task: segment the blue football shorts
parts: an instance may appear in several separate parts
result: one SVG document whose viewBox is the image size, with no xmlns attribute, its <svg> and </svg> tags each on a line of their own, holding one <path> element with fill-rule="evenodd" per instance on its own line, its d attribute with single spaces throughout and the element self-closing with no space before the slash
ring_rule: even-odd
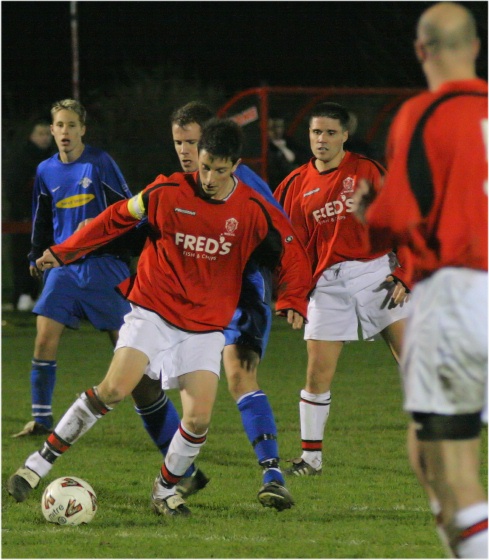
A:
<svg viewBox="0 0 489 560">
<path fill-rule="evenodd" d="M 272 283 L 272 276 L 269 269 L 261 268 L 250 262 L 244 270 L 242 287 L 238 306 L 228 327 L 224 330 L 225 340 L 225 345 L 235 344 L 250 347 L 259 354 L 260 358 L 263 358 L 268 343 L 272 320 L 271 305 Z"/>
<path fill-rule="evenodd" d="M 124 315 L 130 311 L 130 304 L 114 289 L 117 285 L 130 275 L 129 266 L 123 261 L 111 255 L 104 256 L 90 257 L 80 262 L 48 270 L 44 274 L 44 286 L 40 297 L 34 308 L 32 313 L 50 318 L 70 328 L 77 329 L 82 319 L 86 319 L 98 330 L 118 330 L 122 325 Z"/>
</svg>

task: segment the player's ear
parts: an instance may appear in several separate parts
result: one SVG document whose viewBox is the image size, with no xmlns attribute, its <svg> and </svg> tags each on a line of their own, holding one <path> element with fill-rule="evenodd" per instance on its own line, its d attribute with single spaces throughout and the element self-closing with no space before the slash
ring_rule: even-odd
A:
<svg viewBox="0 0 489 560">
<path fill-rule="evenodd" d="M 238 158 L 238 159 L 233 166 L 232 171 L 230 172 L 234 173 L 239 165 L 242 161 L 242 158 Z"/>
<path fill-rule="evenodd" d="M 473 51 L 473 55 L 474 59 L 477 59 L 479 55 L 480 49 L 480 40 L 481 39 L 477 38 L 473 41 L 473 47 L 472 45 Z"/>
<path fill-rule="evenodd" d="M 421 64 L 425 62 L 427 55 L 425 47 L 423 43 L 418 39 L 414 41 L 414 48 L 416 56 L 418 60 Z"/>
</svg>

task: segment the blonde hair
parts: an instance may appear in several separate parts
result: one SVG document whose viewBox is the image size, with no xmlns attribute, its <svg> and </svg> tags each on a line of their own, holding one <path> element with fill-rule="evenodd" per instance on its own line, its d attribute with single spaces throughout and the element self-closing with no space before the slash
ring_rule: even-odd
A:
<svg viewBox="0 0 489 560">
<path fill-rule="evenodd" d="M 81 103 L 73 99 L 67 99 L 56 101 L 52 106 L 51 111 L 51 115 L 54 121 L 55 114 L 61 110 L 69 110 L 75 112 L 79 117 L 80 122 L 83 127 L 86 121 L 86 111 Z"/>
</svg>

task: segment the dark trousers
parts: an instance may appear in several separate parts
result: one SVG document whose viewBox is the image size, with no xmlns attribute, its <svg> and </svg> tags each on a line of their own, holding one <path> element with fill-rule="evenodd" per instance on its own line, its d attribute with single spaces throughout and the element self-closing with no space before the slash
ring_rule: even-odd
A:
<svg viewBox="0 0 489 560">
<path fill-rule="evenodd" d="M 21 294 L 29 294 L 34 300 L 38 297 L 40 290 L 40 284 L 38 280 L 30 276 L 29 269 L 29 262 L 27 256 L 31 247 L 30 234 L 12 234 L 11 245 L 11 257 L 13 281 L 13 302 L 14 308 L 16 308 L 18 300 Z"/>
</svg>

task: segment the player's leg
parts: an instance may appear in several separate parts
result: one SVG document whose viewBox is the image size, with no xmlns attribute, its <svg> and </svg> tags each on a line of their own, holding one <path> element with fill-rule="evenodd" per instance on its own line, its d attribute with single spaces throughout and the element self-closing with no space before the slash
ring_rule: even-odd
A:
<svg viewBox="0 0 489 560">
<path fill-rule="evenodd" d="M 61 419 L 47 439 L 41 449 L 28 457 L 23 467 L 19 469 L 8 481 L 8 492 L 18 501 L 24 501 L 32 489 L 37 486 L 41 478 L 47 475 L 53 466 L 54 462 L 63 454 L 103 416 L 122 400 L 132 392 L 142 376 L 148 363 L 148 357 L 142 352 L 132 348 L 124 347 L 116 350 L 108 371 L 104 379 L 98 386 L 88 390 L 78 397 Z"/>
<path fill-rule="evenodd" d="M 397 363 L 399 363 L 404 335 L 405 327 L 405 318 L 396 320 L 390 324 L 380 332 L 386 343 L 391 351 L 392 354 Z"/>
<path fill-rule="evenodd" d="M 27 423 L 22 431 L 12 437 L 21 437 L 27 435 L 45 435 L 51 432 L 53 423 L 52 402 L 56 379 L 56 358 L 60 339 L 65 327 L 60 322 L 38 314 L 36 323 L 37 331 L 34 346 L 31 371 L 31 403 L 33 420 Z"/>
<path fill-rule="evenodd" d="M 146 431 L 156 446 L 160 451 L 164 459 L 168 451 L 170 443 L 180 424 L 180 417 L 173 403 L 161 387 L 160 379 L 152 379 L 145 374 L 131 395 L 135 404 L 135 411 L 140 417 Z M 185 498 L 203 489 L 210 479 L 192 463 L 177 487 L 177 492 Z"/>
<path fill-rule="evenodd" d="M 176 491 L 176 486 L 193 463 L 206 441 L 208 429 L 217 392 L 218 376 L 212 371 L 201 370 L 182 375 L 178 378 L 179 382 L 183 413 L 179 428 L 173 437 L 159 475 L 156 479 L 153 486 L 152 503 L 156 513 L 166 515 L 189 515 L 190 511 Z"/>
<path fill-rule="evenodd" d="M 52 403 L 57 371 L 56 357 L 61 335 L 65 327 L 78 328 L 79 324 L 79 317 L 75 312 L 75 303 L 79 290 L 70 265 L 69 267 L 60 267 L 44 273 L 44 286 L 40 297 L 33 310 L 37 317 L 37 332 L 35 342 L 31 373 L 32 403 L 34 420 L 27 424 L 17 436 L 44 434 L 49 433 L 53 423 L 52 412 Z"/>
<path fill-rule="evenodd" d="M 488 540 L 488 507 L 486 491 L 480 481 L 480 436 L 475 435 L 480 431 L 480 413 L 465 415 L 447 416 L 420 414 L 414 414 L 414 419 L 418 426 L 418 435 L 421 455 L 425 458 L 427 478 L 440 503 L 443 514 L 443 523 L 451 547 L 457 558 L 487 558 Z M 465 437 L 466 433 L 469 439 L 437 439 L 441 437 Z"/>
<path fill-rule="evenodd" d="M 286 488 L 284 478 L 279 465 L 279 456 L 277 438 L 277 430 L 273 413 L 267 395 L 259 388 L 257 380 L 257 369 L 259 361 L 259 354 L 246 345 L 231 344 L 224 347 L 223 362 L 230 392 L 238 407 L 245 432 L 258 460 L 258 464 L 263 468 L 263 485 L 258 494 L 259 501 L 266 507 L 274 507 L 279 510 L 289 508 L 293 505 L 293 500 Z"/>
<path fill-rule="evenodd" d="M 154 482 L 152 494 L 152 503 L 155 513 L 163 515 L 186 515 L 190 513 L 182 497 L 177 494 L 177 485 L 193 463 L 205 441 L 217 392 L 222 352 L 224 345 L 224 335 L 219 332 L 197 334 L 185 332 L 163 322 L 160 331 L 166 342 L 165 350 L 157 357 L 161 372 L 161 382 L 164 389 L 179 388 L 182 404 L 182 420 L 177 431 L 173 437 L 159 474 Z"/>
<path fill-rule="evenodd" d="M 276 425 L 272 409 L 267 395 L 260 389 L 257 378 L 258 366 L 266 351 L 272 323 L 272 313 L 270 308 L 272 289 L 272 278 L 269 270 L 258 267 L 255 263 L 249 262 L 244 273 L 239 303 L 230 323 L 224 332 L 226 344 L 223 353 L 223 364 L 227 379 L 229 392 L 236 403 L 241 417 L 243 427 L 259 463 L 263 468 L 263 485 L 258 494 L 258 498 L 263 505 L 284 509 L 294 504 L 292 498 L 285 488 L 285 483 L 279 465 L 279 456 Z"/>
<path fill-rule="evenodd" d="M 323 456 L 322 454 L 324 433 L 330 410 L 331 398 L 331 387 L 341 352 L 345 341 L 358 340 L 358 323 L 350 286 L 350 275 L 348 271 L 348 261 L 333 266 L 323 272 L 311 296 L 308 307 L 308 322 L 305 326 L 304 336 L 307 346 L 308 359 L 305 388 L 301 391 L 299 404 L 300 416 L 302 456 L 292 460 L 292 468 L 285 470 L 286 474 L 298 476 L 316 475 L 321 473 Z"/>
<path fill-rule="evenodd" d="M 455 554 L 450 545 L 448 536 L 444 525 L 440 502 L 429 482 L 427 474 L 426 459 L 422 453 L 420 444 L 416 436 L 415 423 L 411 422 L 408 427 L 407 442 L 407 450 L 409 463 L 419 482 L 425 492 L 429 502 L 430 509 L 433 515 L 434 521 L 439 538 L 447 554 L 447 557 L 454 558 Z"/>
<path fill-rule="evenodd" d="M 331 397 L 330 389 L 344 342 L 337 341 L 307 340 L 308 361 L 305 388 L 301 391 L 300 408 L 301 441 L 302 453 L 301 457 L 292 461 L 293 465 L 285 473 L 300 476 L 320 474 L 322 470 L 322 454 L 324 433 L 330 409 Z"/>
<path fill-rule="evenodd" d="M 487 495 L 480 483 L 480 468 L 479 445 L 481 426 L 487 407 L 487 273 L 464 269 L 446 268 L 415 286 L 412 297 L 412 311 L 408 319 L 401 358 L 405 398 L 404 408 L 413 414 L 420 451 L 426 465 L 426 476 L 440 503 L 443 521 L 452 548 L 458 557 L 487 557 Z"/>
</svg>

